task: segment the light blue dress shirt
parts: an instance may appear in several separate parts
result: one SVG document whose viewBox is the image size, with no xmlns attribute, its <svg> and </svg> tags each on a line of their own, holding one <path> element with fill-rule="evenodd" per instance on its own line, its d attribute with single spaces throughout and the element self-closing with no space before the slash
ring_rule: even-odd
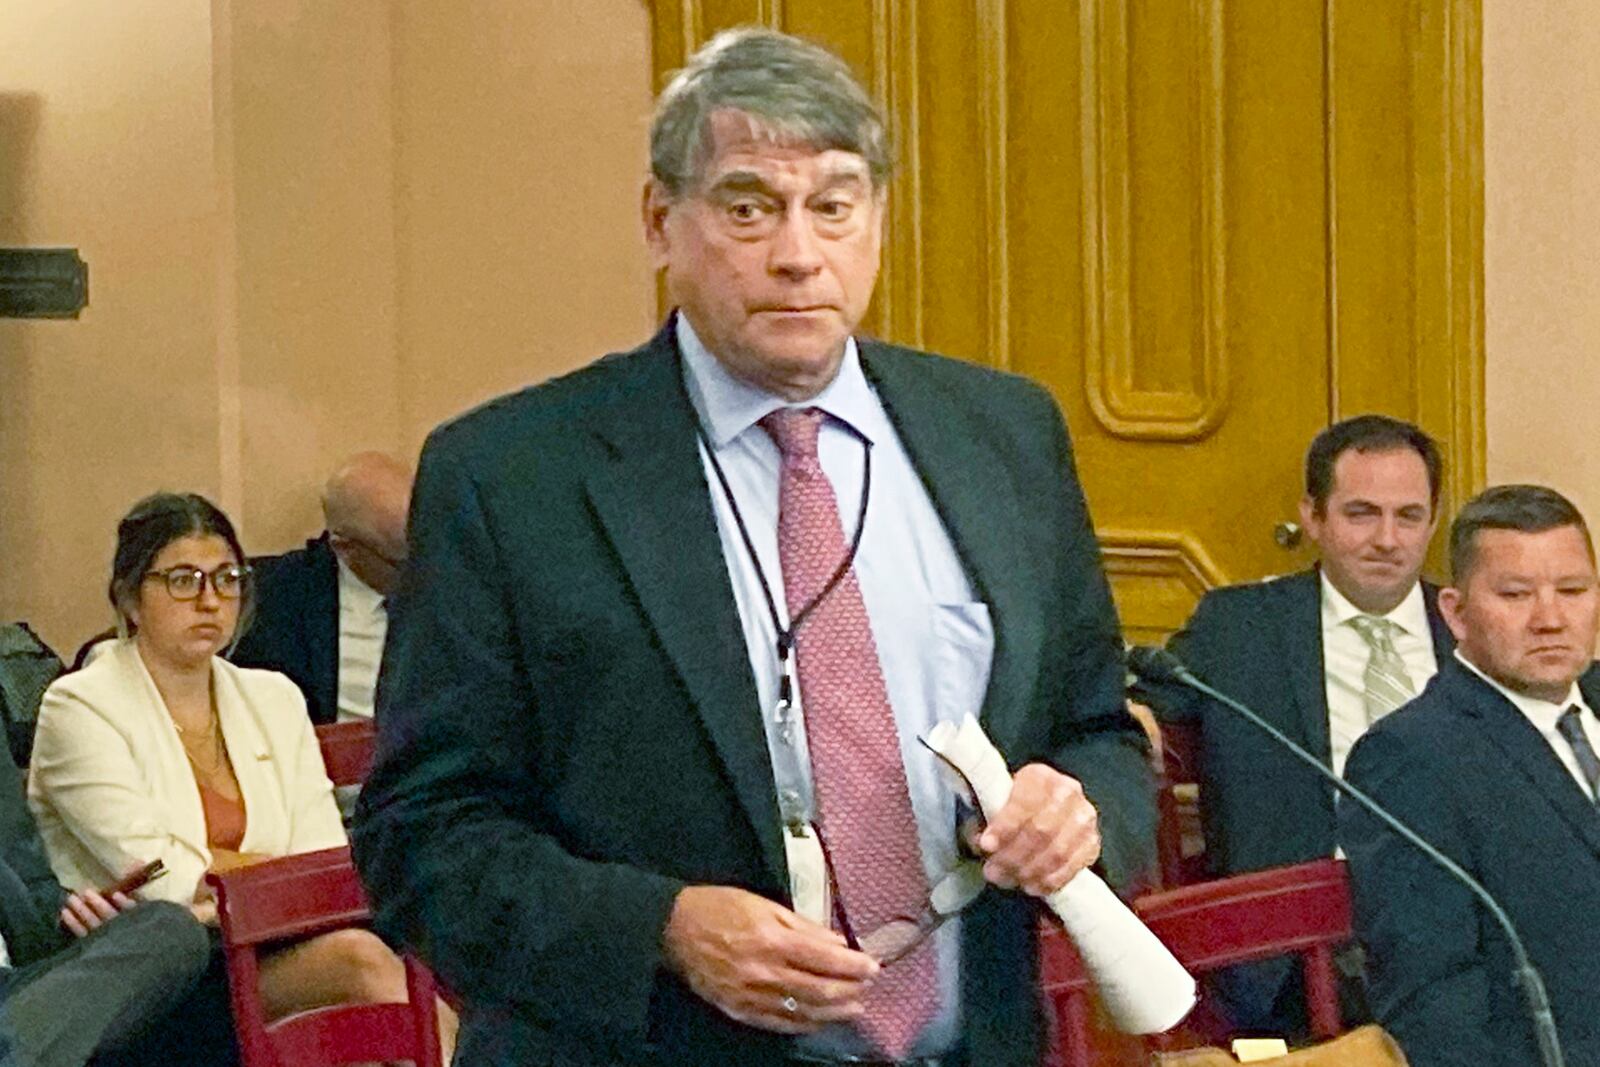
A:
<svg viewBox="0 0 1600 1067">
<path fill-rule="evenodd" d="M 848 545 L 860 508 L 865 452 L 861 439 L 837 423 L 844 422 L 871 443 L 871 478 L 865 528 L 854 564 L 896 722 L 929 885 L 957 863 L 954 803 L 931 754 L 916 740 L 939 722 L 979 713 L 987 686 L 995 642 L 987 605 L 976 600 L 973 587 L 928 493 L 860 365 L 855 341 L 850 339 L 837 377 L 816 397 L 798 406 L 825 410 L 818 446 L 820 462 L 834 489 Z M 732 376 L 704 346 L 684 315 L 677 315 L 676 329 L 688 394 L 730 486 L 783 622 L 789 621 L 777 543 L 780 453 L 758 420 L 790 403 Z M 813 821 L 809 757 L 804 734 L 804 692 L 797 692 L 794 728 L 786 732 L 776 717 L 779 683 L 776 636 L 758 573 L 738 531 L 733 511 L 702 443 L 701 456 L 756 685 L 770 756 L 783 820 Z M 919 1057 L 949 1051 L 959 1032 L 959 918 L 938 931 L 942 1008 L 911 1052 Z M 808 1052 L 831 1056 L 862 1055 L 869 1051 L 854 1032 L 838 1026 L 802 1041 Z"/>
</svg>

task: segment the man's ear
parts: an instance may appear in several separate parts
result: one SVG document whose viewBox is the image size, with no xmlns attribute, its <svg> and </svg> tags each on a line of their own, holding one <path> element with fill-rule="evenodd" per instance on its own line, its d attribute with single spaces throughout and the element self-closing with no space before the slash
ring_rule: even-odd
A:
<svg viewBox="0 0 1600 1067">
<path fill-rule="evenodd" d="M 1440 614 L 1458 644 L 1463 640 L 1466 630 L 1463 614 L 1465 595 L 1460 589 L 1453 587 L 1446 587 L 1439 590 L 1438 603 Z"/>
<path fill-rule="evenodd" d="M 641 201 L 641 214 L 645 238 L 654 269 L 665 267 L 669 246 L 667 231 L 667 218 L 672 202 L 665 189 L 657 179 L 651 177 L 644 185 Z"/>
<path fill-rule="evenodd" d="M 1320 538 L 1321 517 L 1316 504 L 1312 497 L 1308 494 L 1302 496 L 1298 505 L 1298 511 L 1301 528 L 1312 541 L 1319 542 Z"/>
</svg>

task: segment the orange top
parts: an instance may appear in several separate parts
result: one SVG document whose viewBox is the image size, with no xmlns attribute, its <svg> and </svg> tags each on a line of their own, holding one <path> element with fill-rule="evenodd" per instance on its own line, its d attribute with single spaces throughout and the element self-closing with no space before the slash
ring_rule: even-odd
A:
<svg viewBox="0 0 1600 1067">
<path fill-rule="evenodd" d="M 207 829 L 208 844 L 210 848 L 239 851 L 246 829 L 246 810 L 242 799 L 229 799 L 202 782 L 197 781 Z"/>
</svg>

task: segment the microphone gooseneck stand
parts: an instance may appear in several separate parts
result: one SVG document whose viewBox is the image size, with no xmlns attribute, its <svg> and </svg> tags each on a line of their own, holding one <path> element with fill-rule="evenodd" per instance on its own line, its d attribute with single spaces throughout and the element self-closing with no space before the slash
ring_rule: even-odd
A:
<svg viewBox="0 0 1600 1067">
<path fill-rule="evenodd" d="M 1339 793 L 1358 804 L 1389 829 L 1465 886 L 1497 921 L 1511 946 L 1515 962 L 1513 978 L 1524 998 L 1538 1044 L 1543 1067 L 1566 1067 L 1545 985 L 1508 916 L 1491 894 L 1469 873 L 1358 788 L 1348 782 L 1250 708 L 1198 678 L 1180 660 L 1162 648 L 1136 647 L 1129 650 L 1128 663 L 1135 673 L 1148 680 L 1176 682 L 1199 692 L 1237 713 L 1324 777 Z"/>
</svg>

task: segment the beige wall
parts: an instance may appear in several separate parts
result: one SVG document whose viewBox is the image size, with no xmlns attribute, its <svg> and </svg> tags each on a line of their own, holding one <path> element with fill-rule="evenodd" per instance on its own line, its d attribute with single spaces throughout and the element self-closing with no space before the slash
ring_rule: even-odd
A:
<svg viewBox="0 0 1600 1067">
<path fill-rule="evenodd" d="M 342 453 L 373 446 L 413 456 L 430 426 L 474 402 L 576 366 L 651 329 L 655 299 L 635 220 L 650 92 L 647 6 L 638 0 L 473 0 L 445 5 L 387 0 L 57 0 L 0 7 L 0 244 L 76 244 L 91 265 L 91 305 L 77 322 L 0 321 L 0 620 L 29 619 L 64 652 L 108 620 L 102 597 L 115 520 L 137 496 L 161 486 L 209 493 L 235 516 L 251 551 L 280 550 L 317 531 L 316 485 Z"/>
<path fill-rule="evenodd" d="M 1553 485 L 1574 498 L 1592 522 L 1600 522 L 1600 435 L 1594 428 L 1600 405 L 1600 65 L 1600 5 L 1590 0 L 1484 0 L 1484 101 L 1486 213 L 1485 227 L 1488 481 L 1534 481 Z"/>
<path fill-rule="evenodd" d="M 110 620 L 103 595 L 116 520 L 134 498 L 161 484 L 216 494 L 220 486 L 216 291 L 219 215 L 213 140 L 210 12 L 206 0 L 133 7 L 118 0 L 84 0 L 74 3 L 0 5 L 0 214 L 0 243 L 78 246 L 90 266 L 91 309 L 78 322 L 0 320 L 0 618 L 33 620 L 52 644 L 73 643 Z"/>
</svg>

